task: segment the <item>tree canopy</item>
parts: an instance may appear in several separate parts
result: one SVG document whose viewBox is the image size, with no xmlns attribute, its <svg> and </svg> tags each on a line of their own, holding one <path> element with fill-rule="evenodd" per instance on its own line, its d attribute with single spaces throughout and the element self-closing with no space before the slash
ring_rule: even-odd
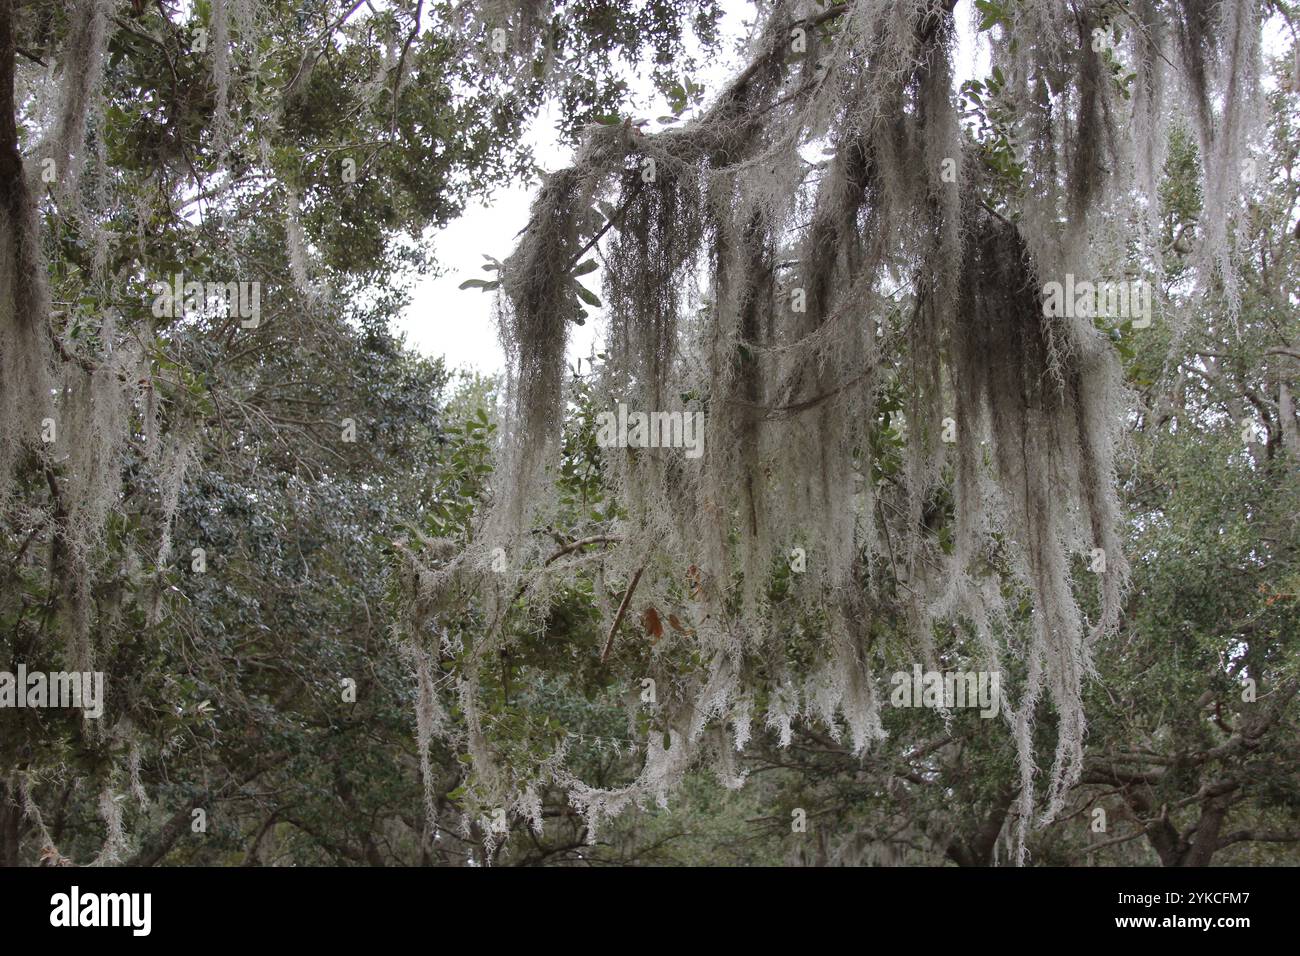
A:
<svg viewBox="0 0 1300 956">
<path fill-rule="evenodd" d="M 1295 9 L 1281 0 L 773 0 L 752 4 L 740 72 L 716 90 L 702 80 L 725 40 L 714 0 L 428 2 L 0 0 L 0 768 L 0 864 L 937 863 L 1292 862 L 1300 828 L 1297 746 L 1300 430 L 1294 399 L 1300 348 L 1300 88 Z M 396 331 L 416 277 L 439 269 L 428 238 L 478 199 L 520 181 L 536 182 L 528 226 L 463 286 L 491 294 L 507 362 L 503 376 L 483 379 L 411 350 Z M 103 674 L 103 708 L 5 705 L 3 675 L 25 672 Z M 538 170 L 524 135 L 549 116 L 573 157 L 561 170 Z M 969 675 L 980 705 L 921 695 L 926 675 Z M 570 327 L 598 322 L 600 351 L 574 362 Z M 640 116 L 632 88 L 653 89 L 667 115 Z M 963 17 L 981 55 L 957 56 Z"/>
</svg>

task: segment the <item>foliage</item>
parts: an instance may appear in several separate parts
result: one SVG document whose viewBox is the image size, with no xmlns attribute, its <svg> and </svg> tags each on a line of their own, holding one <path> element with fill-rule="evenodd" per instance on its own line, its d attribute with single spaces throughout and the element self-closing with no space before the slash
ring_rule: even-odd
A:
<svg viewBox="0 0 1300 956">
<path fill-rule="evenodd" d="M 1300 126 L 1289 60 L 1261 68 L 1261 22 L 1282 4 L 977 0 L 990 71 L 953 88 L 954 4 L 783 0 L 757 5 L 747 67 L 723 90 L 705 90 L 695 73 L 719 44 L 717 5 L 700 2 L 267 3 L 0 2 L 0 669 L 102 671 L 107 693 L 100 721 L 75 708 L 0 709 L 0 864 L 941 865 L 1294 862 L 1300 831 L 1296 711 L 1300 576 L 1296 385 Z M 539 181 L 532 219 L 514 254 L 461 287 L 495 293 L 511 366 L 501 381 L 454 373 L 393 336 L 414 275 L 437 268 L 422 238 L 495 189 L 534 176 L 524 132 L 551 106 L 575 159 Z M 1002 674 L 995 733 L 976 709 L 892 706 L 888 675 L 917 667 Z M 1064 275 L 1141 278 L 1156 286 L 1153 317 L 1044 314 L 1041 290 Z M 677 448 L 609 447 L 600 417 L 621 404 L 707 422 L 698 459 Z M 600 310 L 608 335 L 599 355 L 568 365 L 567 334 Z M 668 105 L 656 132 L 635 119 L 628 90 L 642 73 Z M 159 308 L 157 283 L 216 283 L 180 308 Z M 256 283 L 258 315 L 221 289 Z"/>
</svg>

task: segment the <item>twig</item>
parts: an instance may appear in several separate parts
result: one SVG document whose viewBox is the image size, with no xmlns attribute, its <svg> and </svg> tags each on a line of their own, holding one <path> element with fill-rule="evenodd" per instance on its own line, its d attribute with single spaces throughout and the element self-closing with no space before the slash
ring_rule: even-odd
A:
<svg viewBox="0 0 1300 956">
<path fill-rule="evenodd" d="M 616 634 L 630 604 L 633 595 L 642 574 L 645 569 L 644 563 L 634 574 L 622 600 L 610 629 L 600 660 L 601 664 L 605 664 L 611 651 Z"/>
<path fill-rule="evenodd" d="M 577 540 L 565 545 L 545 559 L 543 566 L 547 566 L 565 555 L 589 545 L 601 543 L 618 543 L 622 541 L 621 536 L 611 535 L 597 535 Z"/>
<path fill-rule="evenodd" d="M 1087 854 L 1091 855 L 1103 849 L 1122 844 L 1147 835 L 1148 829 L 1144 827 L 1133 833 L 1090 845 L 1086 847 Z"/>
<path fill-rule="evenodd" d="M 621 536 L 607 535 L 597 535 L 577 540 L 565 545 L 547 557 L 543 563 L 543 567 L 547 567 L 560 558 L 566 555 L 590 545 L 604 543 L 618 543 L 622 541 Z M 526 583 L 519 587 L 511 601 L 512 605 L 524 596 L 530 586 Z"/>
</svg>

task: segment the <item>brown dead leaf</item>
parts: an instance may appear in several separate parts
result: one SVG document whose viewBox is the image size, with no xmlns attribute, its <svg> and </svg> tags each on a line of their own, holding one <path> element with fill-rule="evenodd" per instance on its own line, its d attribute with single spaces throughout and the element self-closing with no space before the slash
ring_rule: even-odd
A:
<svg viewBox="0 0 1300 956">
<path fill-rule="evenodd" d="M 652 606 L 648 606 L 643 612 L 641 618 L 642 624 L 646 631 L 655 639 L 651 641 L 652 647 L 656 642 L 663 637 L 664 631 L 660 616 L 656 608 Z"/>
</svg>

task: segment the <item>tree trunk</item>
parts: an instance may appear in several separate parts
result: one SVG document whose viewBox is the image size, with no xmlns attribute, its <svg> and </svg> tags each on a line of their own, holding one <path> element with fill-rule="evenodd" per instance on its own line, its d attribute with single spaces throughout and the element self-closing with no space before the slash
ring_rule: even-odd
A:
<svg viewBox="0 0 1300 956">
<path fill-rule="evenodd" d="M 992 809 L 968 840 L 954 836 L 945 849 L 945 856 L 960 867 L 987 867 L 993 865 L 995 848 L 1012 802 L 1018 794 L 1018 788 L 1012 788 L 999 793 Z"/>
</svg>

